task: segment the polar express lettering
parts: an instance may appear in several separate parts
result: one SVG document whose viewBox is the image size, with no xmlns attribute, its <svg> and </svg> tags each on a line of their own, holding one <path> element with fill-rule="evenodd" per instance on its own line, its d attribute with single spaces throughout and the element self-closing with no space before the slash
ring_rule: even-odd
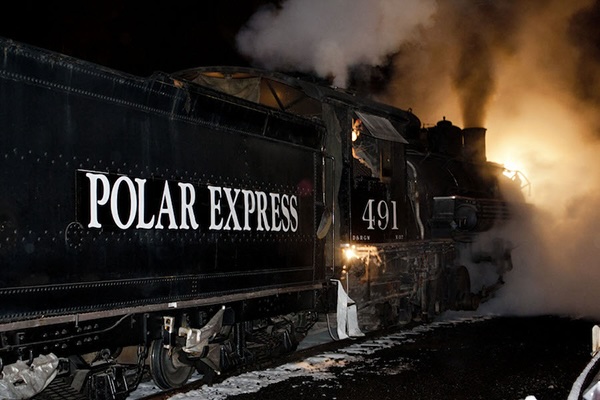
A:
<svg viewBox="0 0 600 400">
<path fill-rule="evenodd" d="M 95 229 L 117 228 L 122 230 L 129 229 L 150 229 L 232 231 L 251 231 L 296 232 L 299 226 L 298 196 L 289 194 L 210 185 L 200 186 L 185 182 L 176 182 L 159 179 L 132 178 L 126 175 L 117 175 L 88 171 L 78 171 L 78 219 L 86 228 Z"/>
</svg>

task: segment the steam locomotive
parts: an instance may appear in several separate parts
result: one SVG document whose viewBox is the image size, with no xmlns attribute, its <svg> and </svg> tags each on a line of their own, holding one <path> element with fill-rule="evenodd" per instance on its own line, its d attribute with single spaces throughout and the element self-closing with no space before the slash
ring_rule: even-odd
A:
<svg viewBox="0 0 600 400">
<path fill-rule="evenodd" d="M 65 389 L 95 399 L 128 397 L 147 369 L 157 385 L 164 389 L 182 386 L 195 370 L 206 376 L 292 350 L 323 315 L 336 314 L 337 335 L 342 338 L 454 309 L 473 309 L 496 289 L 511 266 L 509 240 L 493 234 L 499 225 L 514 219 L 521 186 L 498 164 L 486 161 L 484 128 L 460 129 L 445 119 L 426 129 L 414 114 L 304 78 L 248 68 L 198 68 L 175 73 L 138 77 L 8 39 L 0 39 L 0 358 L 2 398 L 26 398 L 61 380 Z M 473 268 L 489 268 L 495 275 L 491 281 L 475 283 Z"/>
</svg>

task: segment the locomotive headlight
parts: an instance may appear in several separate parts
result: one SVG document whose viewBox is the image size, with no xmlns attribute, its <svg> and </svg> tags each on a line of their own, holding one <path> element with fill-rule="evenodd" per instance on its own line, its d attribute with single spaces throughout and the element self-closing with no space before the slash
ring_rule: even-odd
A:
<svg viewBox="0 0 600 400">
<path fill-rule="evenodd" d="M 355 246 L 347 246 L 349 247 L 345 247 L 343 250 L 344 259 L 347 261 L 351 261 L 357 258 L 358 258 L 358 256 L 356 252 Z"/>
<path fill-rule="evenodd" d="M 505 168 L 503 171 L 503 175 L 507 177 L 507 178 L 514 179 L 517 173 L 517 171 Z"/>
</svg>

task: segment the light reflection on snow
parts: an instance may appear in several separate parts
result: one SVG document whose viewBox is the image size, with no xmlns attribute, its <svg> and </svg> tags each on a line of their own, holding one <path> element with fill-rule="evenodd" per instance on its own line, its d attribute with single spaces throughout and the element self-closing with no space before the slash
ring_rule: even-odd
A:
<svg viewBox="0 0 600 400">
<path fill-rule="evenodd" d="M 480 321 L 491 317 L 459 313 L 426 325 L 420 325 L 406 331 L 394 333 L 374 339 L 357 342 L 333 352 L 328 352 L 307 358 L 298 362 L 288 363 L 280 366 L 259 371 L 254 371 L 231 377 L 221 382 L 211 385 L 204 385 L 198 389 L 172 396 L 169 400 L 223 400 L 230 396 L 246 393 L 256 393 L 263 387 L 297 377 L 304 377 L 311 380 L 325 381 L 335 379 L 335 374 L 328 371 L 335 367 L 345 367 L 352 363 L 361 362 L 363 367 L 365 362 L 373 363 L 377 360 L 366 360 L 364 356 L 371 355 L 380 350 L 393 347 L 402 344 L 414 342 L 414 337 L 443 326 Z M 156 393 L 158 389 L 150 382 L 140 384 L 139 388 L 130 395 L 129 399 L 135 399 Z M 378 371 L 390 375 L 395 375 L 412 368 L 408 362 Z M 323 335 L 323 342 L 330 341 Z M 350 367 L 347 372 L 350 373 L 355 369 Z"/>
</svg>

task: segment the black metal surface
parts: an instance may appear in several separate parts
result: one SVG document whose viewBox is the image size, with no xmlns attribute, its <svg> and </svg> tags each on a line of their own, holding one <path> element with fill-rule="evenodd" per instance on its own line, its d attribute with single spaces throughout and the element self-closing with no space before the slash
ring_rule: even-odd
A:
<svg viewBox="0 0 600 400">
<path fill-rule="evenodd" d="M 320 126 L 299 119 L 222 98 L 216 93 L 189 86 L 162 75 L 143 80 L 63 56 L 2 40 L 0 83 L 1 125 L 0 193 L 0 320 L 11 321 L 27 318 L 197 298 L 262 289 L 310 284 L 324 279 L 322 244 L 314 236 L 316 221 L 323 211 L 315 200 L 321 198 Z M 195 193 L 194 206 L 182 215 L 184 190 Z M 92 207 L 99 213 L 96 225 L 91 218 Z M 92 180 L 97 186 L 97 197 L 91 198 Z"/>
</svg>

